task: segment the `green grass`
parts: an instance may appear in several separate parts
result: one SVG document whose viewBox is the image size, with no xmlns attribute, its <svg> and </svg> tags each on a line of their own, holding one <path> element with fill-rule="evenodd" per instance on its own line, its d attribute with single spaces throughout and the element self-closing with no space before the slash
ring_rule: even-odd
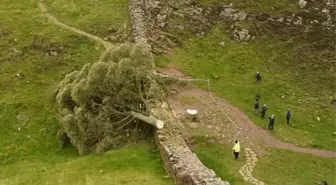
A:
<svg viewBox="0 0 336 185">
<path fill-rule="evenodd" d="M 2 131 L 0 133 L 0 183 L 5 185 L 12 184 L 18 185 L 23 184 L 143 184 L 172 184 L 171 180 L 164 179 L 165 172 L 159 156 L 154 150 L 152 142 L 139 146 L 130 146 L 126 148 L 110 152 L 102 156 L 91 156 L 79 157 L 77 151 L 73 148 L 69 148 L 63 151 L 59 151 L 56 136 L 58 129 L 58 112 L 54 100 L 54 92 L 55 88 L 65 75 L 76 69 L 80 69 L 86 63 L 98 61 L 100 54 L 104 51 L 102 46 L 85 37 L 74 34 L 55 25 L 42 14 L 38 8 L 37 1 L 3 0 L 0 5 L 0 123 Z M 110 17 L 111 26 L 118 26 L 117 22 L 113 24 L 114 18 Z M 50 55 L 57 50 L 57 56 Z M 100 169 L 104 172 L 99 173 Z"/>
<path fill-rule="evenodd" d="M 257 92 L 261 94 L 261 104 L 267 104 L 268 108 L 267 117 L 271 114 L 275 114 L 275 129 L 272 133 L 287 141 L 303 146 L 331 149 L 335 151 L 336 139 L 332 134 L 335 130 L 335 107 L 330 104 L 331 99 L 335 94 L 335 60 L 325 53 L 325 50 L 317 50 L 306 47 L 307 43 L 298 42 L 297 44 L 290 42 L 281 41 L 275 37 L 264 37 L 258 38 L 255 42 L 247 44 L 233 41 L 225 34 L 225 29 L 218 25 L 208 34 L 204 37 L 190 37 L 190 39 L 185 39 L 184 47 L 179 49 L 175 49 L 173 53 L 169 55 L 161 56 L 156 58 L 156 62 L 158 66 L 165 66 L 171 63 L 181 68 L 186 74 L 196 78 L 211 79 L 212 87 L 212 91 L 224 97 L 244 111 L 254 122 L 261 127 L 266 129 L 268 122 L 261 119 L 253 114 L 254 104 L 254 98 Z M 287 126 L 285 116 L 288 107 L 292 108 L 292 116 L 291 123 L 295 124 L 295 127 Z M 260 71 L 263 78 L 261 84 L 256 84 L 254 76 L 256 71 Z M 220 47 L 221 40 L 225 42 L 225 48 Z M 199 85 L 206 88 L 206 83 Z M 321 117 L 321 121 L 317 121 L 317 117 Z M 281 98 L 284 94 L 285 98 Z"/>
<path fill-rule="evenodd" d="M 107 36 L 109 28 L 119 29 L 119 27 L 129 23 L 128 8 L 127 0 L 89 0 L 91 1 L 83 0 L 45 0 L 45 5 L 51 14 L 55 15 L 59 20 L 69 25 L 80 29 L 90 33 L 98 36 L 103 37 Z"/>
<path fill-rule="evenodd" d="M 299 185 L 318 184 L 321 180 L 325 180 L 330 184 L 336 184 L 335 173 L 336 167 L 336 163 L 335 159 L 326 159 L 317 157 L 307 154 L 301 154 L 285 150 L 273 149 L 269 149 L 270 154 L 266 157 L 260 158 L 255 167 L 252 175 L 259 180 L 263 181 L 267 184 L 276 185 Z M 238 171 L 241 166 L 245 164 L 245 159 L 243 151 L 241 152 L 239 161 L 234 160 L 231 148 L 223 145 L 206 142 L 198 138 L 196 147 L 194 151 L 202 162 L 207 166 L 211 168 L 222 178 L 229 181 L 233 185 L 241 185 L 248 184 L 243 180 Z"/>
<path fill-rule="evenodd" d="M 245 182 L 241 177 L 238 171 L 239 171 L 240 167 L 244 165 L 246 160 L 244 155 L 240 155 L 238 160 L 235 160 L 231 149 L 222 145 L 217 144 L 213 144 L 206 142 L 200 138 L 198 138 L 196 144 L 194 151 L 199 159 L 203 162 L 205 166 L 215 171 L 216 174 L 224 180 L 230 182 L 230 185 L 247 185 L 250 183 Z"/>
<path fill-rule="evenodd" d="M 264 159 L 259 160 L 255 168 L 254 172 L 254 176 L 258 177 L 258 179 L 263 181 L 267 184 L 278 185 L 286 184 L 287 185 L 298 185 L 317 184 L 323 180 L 327 181 L 329 185 L 330 184 L 336 184 L 335 174 L 336 166 L 336 159 L 328 159 L 316 157 L 309 154 L 305 154 L 297 153 L 291 151 L 276 149 L 271 149 L 270 151 L 271 155 Z M 286 183 L 282 183 L 284 179 L 286 179 Z"/>
<path fill-rule="evenodd" d="M 296 12 L 300 10 L 298 1 L 284 0 L 257 0 L 253 1 L 243 0 L 200 0 L 201 4 L 204 5 L 215 4 L 219 3 L 226 4 L 232 3 L 234 8 L 242 9 L 248 12 L 256 12 L 267 13 L 271 15 L 280 15 L 285 12 Z"/>
<path fill-rule="evenodd" d="M 80 184 L 95 185 L 93 184 L 112 185 L 126 184 L 131 185 L 137 184 L 142 185 L 171 185 L 173 181 L 169 178 L 165 178 L 166 173 L 163 168 L 156 149 L 149 146 L 144 145 L 142 146 L 133 146 L 108 152 L 101 156 L 92 155 L 81 157 L 69 156 L 73 151 L 63 151 L 60 153 L 54 155 L 62 158 L 65 155 L 69 155 L 68 159 L 66 161 L 58 162 L 53 162 L 49 160 L 43 160 L 39 159 L 31 160 L 26 160 L 8 165 L 0 172 L 0 184 L 12 185 L 27 184 L 46 184 L 54 185 L 61 184 L 72 184 L 70 185 Z"/>
</svg>

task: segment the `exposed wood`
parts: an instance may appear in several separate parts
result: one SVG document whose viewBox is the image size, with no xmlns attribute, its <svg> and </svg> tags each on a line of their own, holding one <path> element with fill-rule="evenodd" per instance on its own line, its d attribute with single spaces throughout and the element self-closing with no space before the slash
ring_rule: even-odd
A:
<svg viewBox="0 0 336 185">
<path fill-rule="evenodd" d="M 143 115 L 143 114 L 131 111 L 130 113 L 133 117 L 145 122 L 154 126 L 158 129 L 162 129 L 164 125 L 164 122 L 151 116 L 150 117 Z"/>
</svg>

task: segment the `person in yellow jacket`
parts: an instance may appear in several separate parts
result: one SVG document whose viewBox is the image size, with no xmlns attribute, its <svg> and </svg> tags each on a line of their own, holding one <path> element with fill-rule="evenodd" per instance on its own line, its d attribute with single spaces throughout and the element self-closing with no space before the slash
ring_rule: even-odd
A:
<svg viewBox="0 0 336 185">
<path fill-rule="evenodd" d="M 233 149 L 232 149 L 236 160 L 237 159 L 238 159 L 239 154 L 240 150 L 240 143 L 236 140 L 234 145 Z"/>
</svg>

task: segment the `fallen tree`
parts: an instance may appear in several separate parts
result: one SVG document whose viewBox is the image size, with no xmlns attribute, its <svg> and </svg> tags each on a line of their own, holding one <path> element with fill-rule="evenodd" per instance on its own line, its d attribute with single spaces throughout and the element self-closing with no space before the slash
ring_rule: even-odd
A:
<svg viewBox="0 0 336 185">
<path fill-rule="evenodd" d="M 99 61 L 92 64 L 87 64 L 79 71 L 74 71 L 67 75 L 61 82 L 57 88 L 56 93 L 56 98 L 60 114 L 60 122 L 62 129 L 62 137 L 58 137 L 64 140 L 68 137 L 73 145 L 76 147 L 81 155 L 87 154 L 93 149 L 99 152 L 106 150 L 115 142 L 123 136 L 126 130 L 146 129 L 148 123 L 159 129 L 163 128 L 164 122 L 152 116 L 149 112 L 148 107 L 148 103 L 165 98 L 161 90 L 152 84 L 156 84 L 155 75 L 153 71 L 152 57 L 149 50 L 145 45 L 140 43 L 135 45 L 125 44 L 109 51 L 104 58 Z"/>
</svg>

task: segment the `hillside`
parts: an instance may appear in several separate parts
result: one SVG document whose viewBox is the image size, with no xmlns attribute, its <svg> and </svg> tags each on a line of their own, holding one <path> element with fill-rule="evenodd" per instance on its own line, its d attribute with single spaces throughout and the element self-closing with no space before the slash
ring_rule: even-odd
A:
<svg viewBox="0 0 336 185">
<path fill-rule="evenodd" d="M 172 139 L 178 133 L 206 167 L 213 170 L 214 176 L 233 185 L 263 184 L 276 185 L 284 184 L 293 185 L 317 184 L 323 180 L 336 185 L 334 174 L 336 168 L 335 158 L 336 144 L 336 92 L 335 15 L 336 8 L 334 0 L 308 1 L 301 8 L 298 1 L 268 0 L 245 1 L 241 0 L 167 0 L 163 1 L 143 0 L 143 8 L 147 19 L 144 28 L 153 53 L 159 77 L 154 80 L 164 87 L 169 110 L 182 126 L 176 132 L 167 132 Z M 94 152 L 81 157 L 75 147 L 69 146 L 61 150 L 56 135 L 60 128 L 60 114 L 55 98 L 56 88 L 66 75 L 75 70 L 80 70 L 85 64 L 97 62 L 111 49 L 124 43 L 134 43 L 127 0 L 33 0 L 29 1 L 3 0 L 0 4 L 0 99 L 0 124 L 2 128 L 0 135 L 0 185 L 41 184 L 60 184 L 64 185 L 87 184 L 172 185 L 175 174 L 169 174 L 152 135 L 132 135 L 122 143 L 117 143 L 108 151 L 99 156 Z M 254 114 L 255 94 L 261 94 L 260 105 L 267 104 L 266 120 Z M 240 158 L 234 161 L 231 146 L 236 139 L 241 142 Z M 275 130 L 268 131 L 268 117 L 275 114 Z M 198 109 L 196 121 L 186 114 L 185 109 Z M 292 113 L 290 124 L 286 124 L 285 114 L 289 108 Z M 182 174 L 190 180 L 192 175 L 202 179 L 204 174 L 201 170 L 200 174 Z M 255 74 L 258 70 L 262 77 L 261 83 L 256 83 Z M 193 164 L 185 164 L 176 168 L 192 168 Z M 212 183 L 201 181 L 198 185 Z M 175 161 L 173 156 L 168 160 Z"/>
<path fill-rule="evenodd" d="M 0 2 L 0 32 L 1 38 L 0 45 L 1 49 L 0 54 L 0 123 L 2 130 L 0 137 L 0 184 L 5 185 L 34 184 L 130 184 L 172 184 L 170 179 L 165 178 L 166 174 L 159 156 L 156 151 L 152 139 L 144 139 L 136 144 L 131 142 L 121 149 L 117 149 L 102 156 L 92 155 L 83 157 L 79 157 L 77 152 L 74 148 L 70 147 L 60 151 L 56 136 L 59 127 L 58 120 L 58 114 L 54 99 L 54 91 L 56 87 L 66 74 L 76 69 L 80 69 L 83 64 L 97 61 L 103 50 L 103 46 L 86 37 L 67 30 L 55 24 L 42 13 L 38 6 L 38 1 L 5 1 Z M 121 27 L 128 22 L 128 16 L 127 7 L 112 6 L 110 10 L 104 8 L 113 5 L 110 1 L 101 2 L 100 6 L 93 12 L 85 12 L 92 4 L 85 4 L 74 0 L 72 4 L 63 2 L 64 7 L 79 6 L 72 13 L 84 12 L 93 19 L 81 18 L 82 24 L 72 24 L 71 16 L 65 15 L 60 20 L 85 31 L 96 33 L 103 32 L 107 34 L 110 26 Z M 90 23 L 92 19 L 104 21 L 109 20 L 104 27 L 86 30 L 85 25 Z M 105 18 L 101 16 L 110 11 Z M 113 14 L 118 11 L 121 14 Z"/>
</svg>

